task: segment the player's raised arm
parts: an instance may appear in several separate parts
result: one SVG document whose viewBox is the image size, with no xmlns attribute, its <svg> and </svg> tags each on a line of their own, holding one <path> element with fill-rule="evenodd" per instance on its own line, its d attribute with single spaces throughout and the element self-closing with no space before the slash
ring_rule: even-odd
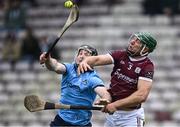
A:
<svg viewBox="0 0 180 127">
<path fill-rule="evenodd" d="M 78 74 L 80 74 L 86 72 L 88 70 L 92 70 L 94 66 L 98 66 L 112 64 L 113 62 L 111 56 L 108 54 L 104 54 L 106 55 L 91 56 L 85 59 L 79 64 L 78 69 Z"/>
<path fill-rule="evenodd" d="M 66 69 L 64 65 L 60 63 L 55 59 L 50 56 L 51 55 L 46 56 L 46 52 L 45 52 L 41 54 L 40 57 L 40 64 L 44 64 L 44 62 L 48 70 L 53 71 L 59 74 L 62 74 L 66 72 Z"/>
</svg>

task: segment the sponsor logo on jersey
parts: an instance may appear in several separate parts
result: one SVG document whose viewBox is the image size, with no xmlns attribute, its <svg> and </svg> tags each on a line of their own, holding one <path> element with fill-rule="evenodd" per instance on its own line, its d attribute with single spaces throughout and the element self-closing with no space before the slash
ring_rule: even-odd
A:
<svg viewBox="0 0 180 127">
<path fill-rule="evenodd" d="M 114 74 L 116 77 L 117 75 L 117 78 L 122 80 L 128 83 L 132 84 L 136 84 L 137 82 L 137 80 L 129 77 L 125 75 L 120 72 L 121 69 L 117 69 L 117 70 Z"/>
</svg>

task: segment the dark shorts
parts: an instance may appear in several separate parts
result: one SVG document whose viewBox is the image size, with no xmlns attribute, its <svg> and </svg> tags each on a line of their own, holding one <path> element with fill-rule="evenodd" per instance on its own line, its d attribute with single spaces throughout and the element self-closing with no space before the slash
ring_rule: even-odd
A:
<svg viewBox="0 0 180 127">
<path fill-rule="evenodd" d="M 74 126 L 78 127 L 76 126 L 81 127 L 92 127 L 92 124 L 90 123 L 86 125 L 80 125 L 82 126 L 78 125 L 73 125 L 65 121 L 58 115 L 57 114 L 52 122 L 51 120 L 50 127 L 59 127 L 70 126 Z"/>
</svg>

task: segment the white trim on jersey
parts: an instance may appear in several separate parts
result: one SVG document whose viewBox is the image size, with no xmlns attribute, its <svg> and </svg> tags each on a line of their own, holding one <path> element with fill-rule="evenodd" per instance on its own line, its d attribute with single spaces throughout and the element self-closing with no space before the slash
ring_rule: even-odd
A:
<svg viewBox="0 0 180 127">
<path fill-rule="evenodd" d="M 154 81 L 152 79 L 144 77 L 139 77 L 139 79 L 151 82 Z"/>
<path fill-rule="evenodd" d="M 129 59 L 132 61 L 140 61 L 145 59 L 146 57 L 146 56 L 139 58 L 133 58 L 129 56 Z"/>
<path fill-rule="evenodd" d="M 114 64 L 114 60 L 112 56 L 108 53 L 106 54 L 109 55 L 112 61 L 112 64 Z"/>
</svg>

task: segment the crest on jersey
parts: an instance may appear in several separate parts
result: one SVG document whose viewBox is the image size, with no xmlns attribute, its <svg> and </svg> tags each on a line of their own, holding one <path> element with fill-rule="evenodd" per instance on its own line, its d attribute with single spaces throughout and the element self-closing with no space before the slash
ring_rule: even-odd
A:
<svg viewBox="0 0 180 127">
<path fill-rule="evenodd" d="M 87 85 L 88 81 L 86 79 L 82 81 L 82 84 Z"/>
<path fill-rule="evenodd" d="M 136 73 L 138 73 L 139 74 L 141 70 L 141 68 L 140 67 L 136 67 L 135 72 Z"/>
</svg>

